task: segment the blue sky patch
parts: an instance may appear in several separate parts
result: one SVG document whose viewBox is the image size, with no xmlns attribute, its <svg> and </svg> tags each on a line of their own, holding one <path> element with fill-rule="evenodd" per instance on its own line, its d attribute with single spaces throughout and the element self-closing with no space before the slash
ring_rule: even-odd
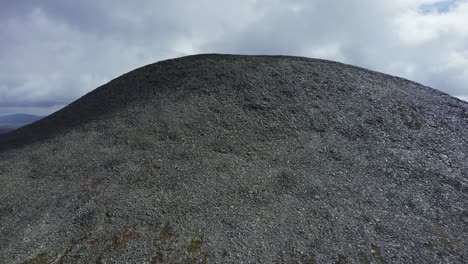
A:
<svg viewBox="0 0 468 264">
<path fill-rule="evenodd" d="M 443 1 L 440 1 L 435 3 L 429 4 L 424 4 L 419 7 L 420 11 L 424 14 L 430 13 L 432 12 L 443 13 L 447 13 L 450 9 L 452 7 L 457 3 L 457 0 L 447 0 Z"/>
</svg>

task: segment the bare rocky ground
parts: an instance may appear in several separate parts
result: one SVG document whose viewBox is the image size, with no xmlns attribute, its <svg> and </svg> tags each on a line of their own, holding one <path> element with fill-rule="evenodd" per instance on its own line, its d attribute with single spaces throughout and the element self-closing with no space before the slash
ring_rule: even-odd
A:
<svg viewBox="0 0 468 264">
<path fill-rule="evenodd" d="M 335 62 L 293 57 L 198 55 L 148 65 L 117 78 L 49 117 L 0 137 L 0 263 L 442 263 L 468 263 L 468 104 L 443 93 L 407 80 Z"/>
</svg>

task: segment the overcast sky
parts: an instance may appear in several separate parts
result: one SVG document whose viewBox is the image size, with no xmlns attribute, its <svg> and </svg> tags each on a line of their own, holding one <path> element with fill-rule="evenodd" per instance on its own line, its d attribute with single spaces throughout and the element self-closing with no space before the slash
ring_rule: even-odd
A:
<svg viewBox="0 0 468 264">
<path fill-rule="evenodd" d="M 164 59 L 199 53 L 277 54 L 297 55 L 335 60 L 410 79 L 438 89 L 468 101 L 468 1 L 398 0 L 240 0 L 233 1 L 213 0 L 152 0 L 133 1 L 113 0 L 35 0 L 0 0 L 0 114 L 21 113 L 48 114 L 60 108 L 95 88 L 135 68 Z"/>
</svg>

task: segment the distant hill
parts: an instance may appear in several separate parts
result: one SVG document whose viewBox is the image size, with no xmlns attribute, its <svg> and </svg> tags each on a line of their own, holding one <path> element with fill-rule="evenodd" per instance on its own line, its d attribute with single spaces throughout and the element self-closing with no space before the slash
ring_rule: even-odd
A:
<svg viewBox="0 0 468 264">
<path fill-rule="evenodd" d="M 0 125 L 8 124 L 15 125 L 22 125 L 32 123 L 44 117 L 40 116 L 39 116 L 27 114 L 12 114 L 14 115 L 10 115 L 0 116 Z"/>
<path fill-rule="evenodd" d="M 98 88 L 59 111 L 36 122 L 0 136 L 0 263 L 468 263 L 468 104 L 439 91 L 408 80 L 336 62 L 296 57 L 271 56 L 199 55 L 159 62 L 134 70 Z"/>
<path fill-rule="evenodd" d="M 8 127 L 4 127 L 0 126 L 0 134 L 3 134 L 8 132 L 14 130 L 14 128 Z"/>
<path fill-rule="evenodd" d="M 18 128 L 34 122 L 39 120 L 44 117 L 40 116 L 27 114 L 15 114 L 11 115 L 8 115 L 0 116 L 0 134 L 3 134 L 11 131 Z"/>
</svg>

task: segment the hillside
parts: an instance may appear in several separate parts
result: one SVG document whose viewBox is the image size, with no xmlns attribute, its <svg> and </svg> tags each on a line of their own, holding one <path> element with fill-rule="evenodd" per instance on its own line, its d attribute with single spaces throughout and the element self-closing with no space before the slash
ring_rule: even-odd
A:
<svg viewBox="0 0 468 264">
<path fill-rule="evenodd" d="M 346 263 L 467 263 L 468 257 L 468 104 L 431 88 L 403 79 L 335 62 L 296 57 L 268 56 L 197 55 L 155 63 L 128 73 L 91 92 L 53 115 L 0 137 L 0 259 L 8 263 Z"/>
</svg>

